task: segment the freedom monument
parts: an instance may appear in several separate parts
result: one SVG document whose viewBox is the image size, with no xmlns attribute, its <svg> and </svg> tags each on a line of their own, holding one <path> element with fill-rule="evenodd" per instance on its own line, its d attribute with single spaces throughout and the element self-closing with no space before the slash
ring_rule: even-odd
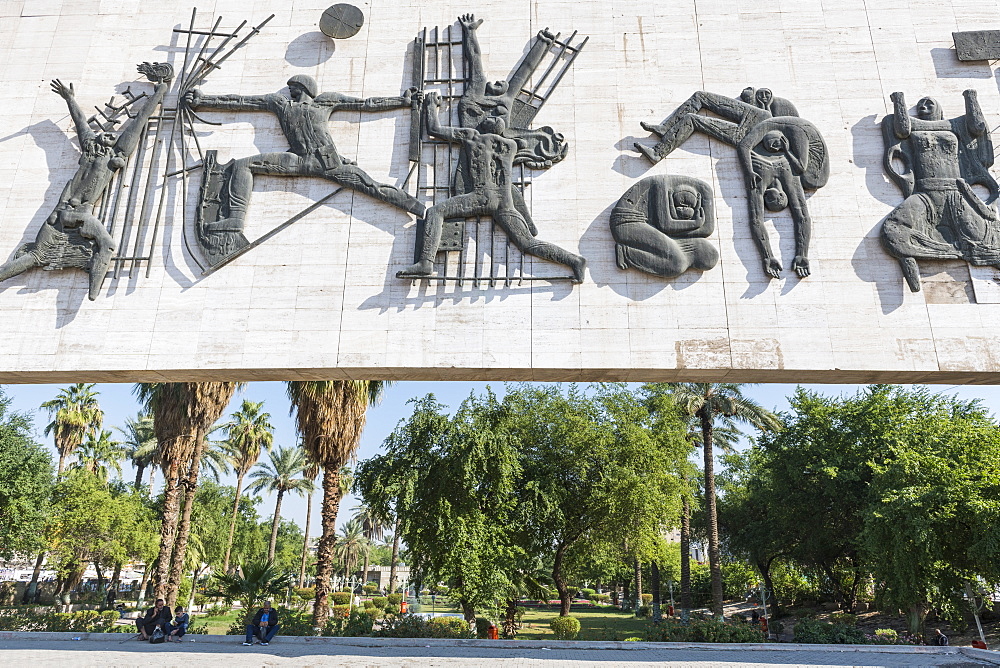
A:
<svg viewBox="0 0 1000 668">
<path fill-rule="evenodd" d="M 1000 122 L 1000 93 L 991 61 L 1000 55 L 1000 6 L 956 2 L 739 3 L 668 0 L 664 3 L 534 0 L 525 4 L 414 2 L 297 2 L 258 13 L 259 5 L 220 0 L 201 6 L 78 0 L 14 1 L 0 5 L 0 79 L 5 101 L 0 140 L 0 382 L 316 379 L 647 380 L 994 383 L 1000 362 L 1000 224 L 992 131 Z"/>
</svg>

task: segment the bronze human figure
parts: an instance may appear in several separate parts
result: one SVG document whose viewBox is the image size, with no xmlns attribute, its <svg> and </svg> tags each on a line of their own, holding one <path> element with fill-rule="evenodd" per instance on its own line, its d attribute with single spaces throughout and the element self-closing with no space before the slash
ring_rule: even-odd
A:
<svg viewBox="0 0 1000 668">
<path fill-rule="evenodd" d="M 719 251 L 706 239 L 714 232 L 715 222 L 712 190 L 707 183 L 689 176 L 673 175 L 658 175 L 642 179 L 626 191 L 611 212 L 610 219 L 611 232 L 616 242 L 616 261 L 620 269 L 634 268 L 666 278 L 673 278 L 690 269 L 705 271 L 714 267 L 719 259 Z"/>
<path fill-rule="evenodd" d="M 273 152 L 235 160 L 225 167 L 224 186 L 218 196 L 222 199 L 218 220 L 199 221 L 199 242 L 210 256 L 217 262 L 234 248 L 231 237 L 237 237 L 245 242 L 242 234 L 256 174 L 283 176 L 310 176 L 323 178 L 359 191 L 369 196 L 419 216 L 424 213 L 424 206 L 414 198 L 395 186 L 378 183 L 352 161 L 339 154 L 327 127 L 332 114 L 338 111 L 374 112 L 409 107 L 413 97 L 421 94 L 415 89 L 409 89 L 400 96 L 361 99 L 334 92 L 320 93 L 315 79 L 307 75 L 295 75 L 287 81 L 290 97 L 281 94 L 251 95 L 204 95 L 197 88 L 185 94 L 184 100 L 193 109 L 244 111 L 268 111 L 276 115 L 290 146 L 288 152 Z"/>
<path fill-rule="evenodd" d="M 789 208 L 793 220 L 796 246 L 792 269 L 801 279 L 811 273 L 808 255 L 811 227 L 804 190 L 822 187 L 829 178 L 828 152 L 824 140 L 812 124 L 798 117 L 796 108 L 786 99 L 773 96 L 769 89 L 745 88 L 738 99 L 703 91 L 696 92 L 660 124 L 642 123 L 643 128 L 657 135 L 661 140 L 651 148 L 635 142 L 635 148 L 653 163 L 659 162 L 697 131 L 736 147 L 745 179 L 752 236 L 761 254 L 765 276 L 780 277 L 781 265 L 774 255 L 763 223 L 765 210 L 778 211 Z M 722 118 L 709 117 L 698 114 L 706 109 Z"/>
<path fill-rule="evenodd" d="M 514 244 L 521 252 L 565 265 L 572 269 L 575 283 L 583 281 L 586 260 L 553 244 L 536 239 L 533 227 L 515 204 L 512 172 L 519 143 L 504 136 L 506 126 L 503 117 L 490 116 L 479 122 L 478 129 L 442 126 L 438 117 L 440 98 L 436 93 L 429 93 L 425 99 L 428 132 L 433 136 L 460 144 L 459 168 L 464 175 L 466 185 L 461 192 L 429 208 L 426 213 L 423 235 L 418 242 L 418 262 L 396 274 L 401 278 L 420 278 L 432 275 L 434 259 L 440 246 L 443 223 L 446 218 L 464 218 L 474 216 L 490 216 L 507 234 Z"/>
<path fill-rule="evenodd" d="M 95 206 L 105 192 L 114 174 L 125 166 L 127 159 L 135 152 L 146 124 L 166 92 L 173 75 L 172 67 L 166 63 L 141 63 L 136 69 L 155 84 L 153 94 L 133 107 L 134 115 L 117 131 L 93 132 L 76 99 L 72 84 L 66 85 L 57 79 L 51 82 L 52 90 L 65 99 L 77 132 L 81 148 L 78 170 L 63 190 L 55 209 L 38 231 L 35 241 L 24 245 L 15 252 L 14 258 L 0 267 L 0 282 L 35 267 L 42 267 L 47 270 L 77 268 L 86 270 L 89 275 L 89 299 L 95 301 L 117 246 L 102 221 L 93 214 Z"/>
<path fill-rule="evenodd" d="M 987 169 L 994 163 L 993 147 L 987 123 L 978 102 L 976 91 L 964 91 L 966 111 L 965 115 L 945 121 L 940 105 L 931 97 L 924 97 L 916 105 L 916 119 L 909 115 L 902 92 L 891 93 L 895 112 L 881 121 L 885 143 L 884 167 L 907 198 L 887 217 L 882 227 L 881 238 L 886 251 L 898 260 L 910 291 L 921 290 L 918 259 L 963 259 L 974 265 L 1000 266 L 1000 224 L 992 204 L 1000 194 L 1000 188 Z M 991 193 L 985 202 L 972 190 L 971 185 L 982 185 Z M 903 171 L 896 171 L 895 162 L 903 165 Z"/>
</svg>

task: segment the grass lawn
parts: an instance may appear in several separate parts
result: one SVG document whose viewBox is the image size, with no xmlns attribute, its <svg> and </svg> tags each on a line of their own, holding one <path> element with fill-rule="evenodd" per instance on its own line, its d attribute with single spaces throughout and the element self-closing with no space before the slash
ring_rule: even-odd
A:
<svg viewBox="0 0 1000 668">
<path fill-rule="evenodd" d="M 237 610 L 221 616 L 196 616 L 191 619 L 192 626 L 199 626 L 207 623 L 209 635 L 226 635 L 229 628 L 235 620 L 243 614 L 243 610 Z"/>
<path fill-rule="evenodd" d="M 644 630 L 650 621 L 636 618 L 631 613 L 623 612 L 613 607 L 607 607 L 584 611 L 574 611 L 570 614 L 581 622 L 581 628 L 578 639 L 594 641 L 605 640 L 623 640 L 628 637 L 644 637 Z M 549 621 L 558 615 L 558 607 L 536 609 L 528 609 L 522 621 L 522 628 L 517 634 L 517 639 L 539 640 L 554 639 L 554 635 L 549 626 Z"/>
</svg>

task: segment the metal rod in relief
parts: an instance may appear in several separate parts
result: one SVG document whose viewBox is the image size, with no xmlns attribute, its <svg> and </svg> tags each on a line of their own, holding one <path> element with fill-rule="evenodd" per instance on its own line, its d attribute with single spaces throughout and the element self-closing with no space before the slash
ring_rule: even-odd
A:
<svg viewBox="0 0 1000 668">
<path fill-rule="evenodd" d="M 155 187 L 154 174 L 158 156 L 162 147 L 161 137 L 163 126 L 163 120 L 159 120 L 153 137 L 152 154 L 148 167 L 142 203 L 136 227 L 136 240 L 140 239 L 143 228 L 147 225 L 151 213 Z M 167 167 L 165 171 L 169 171 L 173 142 L 173 129 L 171 129 L 170 140 L 167 146 Z M 166 179 L 164 178 L 161 183 L 161 188 L 159 209 L 162 210 Z M 133 227 L 131 220 L 126 220 L 123 230 L 128 229 L 128 238 L 130 241 Z M 134 261 L 130 266 L 128 278 L 132 278 L 135 267 Z M 159 111 L 162 115 L 162 100 Z M 138 254 L 134 250 L 133 254 Z M 171 128 L 175 127 L 172 123 Z"/>
<path fill-rule="evenodd" d="M 190 51 L 190 42 L 191 34 L 188 35 L 188 43 L 185 53 L 185 65 L 182 71 L 182 77 L 179 88 L 179 94 L 183 95 L 187 90 L 187 81 L 197 70 L 207 47 L 216 33 L 216 31 L 222 19 L 221 14 L 217 19 L 210 32 L 203 41 L 197 56 L 191 62 L 191 72 L 188 72 L 187 65 L 187 61 Z"/>
<path fill-rule="evenodd" d="M 202 272 L 202 276 L 208 276 L 242 255 L 257 247 L 291 225 L 315 210 L 346 188 L 340 187 L 304 209 L 294 216 L 241 249 L 228 256 L 217 264 Z"/>
<path fill-rule="evenodd" d="M 200 52 L 192 68 L 191 76 L 185 79 L 185 86 L 182 90 L 186 91 L 190 88 L 189 84 L 192 76 L 200 72 L 206 68 L 210 70 L 219 69 L 213 64 L 213 60 L 220 51 L 228 45 L 231 40 L 238 36 L 240 32 L 247 23 L 247 20 L 243 20 L 236 29 L 232 31 L 208 57 L 203 59 L 202 57 L 208 41 L 206 39 L 206 44 Z M 206 76 L 210 72 L 205 72 Z"/>
<path fill-rule="evenodd" d="M 189 255 L 202 272 L 206 268 L 200 260 L 198 255 L 193 251 L 188 233 L 187 219 L 186 214 L 182 220 L 181 229 L 181 233 L 182 241 Z M 185 125 L 191 130 L 192 135 L 194 135 L 193 121 L 186 107 L 185 106 L 182 112 Z M 179 170 L 185 174 L 194 168 Z M 186 154 L 182 152 L 182 159 L 186 159 Z M 184 130 L 184 126 L 182 126 L 182 134 Z"/>
<path fill-rule="evenodd" d="M 168 189 L 166 176 L 163 177 L 161 186 L 160 195 L 157 207 L 157 212 L 153 227 L 150 256 L 152 257 L 161 222 Z M 171 171 L 172 158 L 174 153 L 174 139 L 176 130 L 178 126 L 177 119 L 177 111 L 171 124 L 171 129 L 168 142 L 167 155 L 163 171 L 164 175 Z M 147 262 L 146 273 L 146 277 L 150 277 L 152 262 Z M 156 130 L 159 136 L 160 127 Z"/>
<path fill-rule="evenodd" d="M 118 246 L 119 253 L 125 252 L 128 239 L 127 235 L 129 222 L 134 217 L 140 191 L 139 183 L 147 149 L 149 123 L 142 130 L 141 142 L 135 156 L 131 182 L 124 215 L 122 229 Z M 114 278 L 119 279 L 123 265 L 121 259 L 115 258 Z"/>
<path fill-rule="evenodd" d="M 199 85 L 212 69 L 217 69 L 230 57 L 262 29 L 269 21 L 276 16 L 273 13 L 257 26 L 251 29 L 250 33 L 241 40 L 218 60 L 210 62 L 210 69 L 207 62 L 205 69 L 210 70 L 200 72 L 194 81 L 188 82 L 188 87 Z"/>
</svg>

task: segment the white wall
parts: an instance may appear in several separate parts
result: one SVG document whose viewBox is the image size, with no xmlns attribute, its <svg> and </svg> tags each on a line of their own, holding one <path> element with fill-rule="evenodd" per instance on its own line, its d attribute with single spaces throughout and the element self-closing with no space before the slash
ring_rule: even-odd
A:
<svg viewBox="0 0 1000 668">
<path fill-rule="evenodd" d="M 318 18 L 330 0 L 279 2 L 199 2 L 202 27 L 221 14 L 224 26 L 278 16 L 202 87 L 207 94 L 278 92 L 292 73 L 312 73 L 324 88 L 360 96 L 397 94 L 409 84 L 408 44 L 422 26 L 446 25 L 468 10 L 486 19 L 479 36 L 493 78 L 505 78 L 539 28 L 590 35 L 590 42 L 534 124 L 555 126 L 571 142 L 568 159 L 536 177 L 528 190 L 541 237 L 589 258 L 585 284 L 558 283 L 486 288 L 412 284 L 394 277 L 413 258 L 414 218 L 359 195 L 344 194 L 231 265 L 204 279 L 182 247 L 179 208 L 172 207 L 150 278 L 109 280 L 97 302 L 86 300 L 86 275 L 79 271 L 32 271 L 0 284 L 0 381 L 331 377 L 589 379 L 684 379 L 990 382 L 1000 366 L 996 327 L 1000 304 L 966 303 L 975 293 L 964 265 L 948 266 L 960 280 L 929 276 L 921 293 L 910 293 L 878 238 L 880 221 L 903 197 L 882 173 L 879 119 L 889 111 L 888 93 L 901 89 L 912 104 L 923 94 L 937 96 L 949 117 L 963 112 L 962 89 L 976 88 L 991 128 L 998 124 L 998 82 L 986 63 L 958 63 L 950 32 L 1000 27 L 1000 9 L 993 3 L 938 0 L 606 1 L 596 0 L 457 3 L 373 0 L 363 5 L 367 24 L 319 64 Z M 0 249 L 0 261 L 35 235 L 76 166 L 78 147 L 63 100 L 49 91 L 50 78 L 73 83 L 85 110 L 101 103 L 122 83 L 136 81 L 135 63 L 176 56 L 171 30 L 188 22 L 190 4 L 118 0 L 5 0 L 0 9 Z M 785 212 L 767 224 L 785 270 L 781 280 L 765 280 L 748 229 L 742 179 L 733 149 L 698 135 L 654 168 L 629 149 L 634 140 L 650 141 L 638 121 L 661 119 L 698 88 L 736 96 L 745 85 L 771 88 L 820 129 L 831 151 L 830 184 L 811 195 L 813 275 L 802 281 L 790 275 L 793 230 Z M 720 265 L 669 281 L 617 268 L 607 218 L 616 200 L 635 180 L 656 173 L 689 174 L 710 182 L 715 190 Z M 337 146 L 377 179 L 400 185 L 407 174 L 408 112 L 339 114 L 330 125 Z M 287 148 L 275 118 L 265 114 L 214 113 L 222 127 L 199 126 L 202 147 L 219 149 L 221 160 Z M 248 219 L 251 239 L 328 193 L 332 185 L 317 179 L 259 179 Z"/>
</svg>

